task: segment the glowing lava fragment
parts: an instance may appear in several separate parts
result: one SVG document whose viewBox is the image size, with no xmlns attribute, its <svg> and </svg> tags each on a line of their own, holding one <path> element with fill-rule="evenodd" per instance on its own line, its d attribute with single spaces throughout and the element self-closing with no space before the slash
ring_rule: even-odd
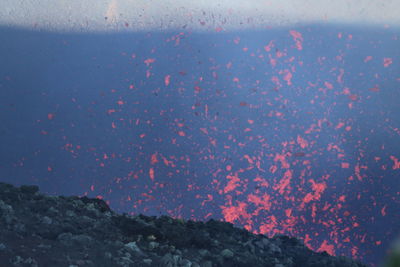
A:
<svg viewBox="0 0 400 267">
<path fill-rule="evenodd" d="M 400 169 L 400 163 L 399 159 L 398 159 L 394 156 L 390 156 L 390 158 L 394 163 L 393 167 L 392 168 L 393 170 Z"/>
<path fill-rule="evenodd" d="M 350 164 L 348 163 L 342 162 L 341 164 L 341 168 L 349 168 L 350 166 Z"/>
<path fill-rule="evenodd" d="M 354 101 L 355 101 L 359 98 L 358 97 L 356 94 L 352 94 L 348 96 L 349 98 L 350 99 Z"/>
<path fill-rule="evenodd" d="M 300 148 L 306 148 L 308 146 L 308 142 L 300 136 L 298 134 L 297 139 L 298 144 L 302 147 Z"/>
<path fill-rule="evenodd" d="M 324 85 L 329 89 L 333 89 L 333 85 L 331 83 L 327 82 L 325 82 Z"/>
<path fill-rule="evenodd" d="M 372 60 L 372 56 L 367 56 L 364 60 L 365 63 L 371 60 Z"/>
<path fill-rule="evenodd" d="M 301 33 L 294 30 L 291 30 L 290 33 L 295 41 L 297 49 L 300 50 L 302 50 L 302 46 L 303 38 Z"/>
<path fill-rule="evenodd" d="M 157 163 L 158 163 L 157 154 L 158 153 L 154 153 L 153 155 L 152 153 L 151 160 L 151 164 L 153 165 Z"/>
<path fill-rule="evenodd" d="M 285 70 L 285 74 L 283 78 L 287 83 L 287 85 L 290 85 L 288 86 L 292 85 L 292 84 L 291 80 L 293 76 L 292 75 L 290 71 L 289 70 Z"/>
<path fill-rule="evenodd" d="M 286 190 L 286 189 L 289 185 L 292 178 L 292 172 L 291 170 L 287 170 L 284 174 L 283 178 L 281 178 L 280 182 L 272 188 L 275 190 L 278 190 L 279 192 L 279 194 L 283 194 Z"/>
<path fill-rule="evenodd" d="M 145 60 L 144 59 L 144 63 L 148 66 L 152 63 L 156 62 L 155 61 L 155 59 L 153 58 L 149 58 Z"/>
<path fill-rule="evenodd" d="M 155 176 L 154 175 L 154 170 L 155 169 L 151 168 L 149 170 L 149 175 L 151 180 L 154 181 Z"/>
<path fill-rule="evenodd" d="M 273 41 L 270 41 L 268 45 L 264 46 L 264 50 L 267 52 L 270 52 L 272 47 L 273 47 Z"/>
<path fill-rule="evenodd" d="M 383 63 L 384 67 L 386 67 L 390 66 L 393 62 L 391 58 L 384 58 Z"/>
<path fill-rule="evenodd" d="M 170 75 L 166 75 L 164 81 L 166 86 L 168 86 L 170 83 L 170 78 L 171 76 Z"/>
<path fill-rule="evenodd" d="M 387 208 L 386 204 L 381 210 L 381 214 L 382 216 L 386 216 L 386 206 Z"/>
<path fill-rule="evenodd" d="M 343 122 L 339 122 L 337 126 L 336 125 L 335 129 L 339 129 L 343 127 L 345 124 Z"/>
<path fill-rule="evenodd" d="M 330 255 L 335 255 L 335 254 L 334 246 L 333 245 L 329 245 L 327 241 L 325 239 L 323 242 L 317 251 L 317 252 L 321 252 L 325 251 Z"/>
</svg>

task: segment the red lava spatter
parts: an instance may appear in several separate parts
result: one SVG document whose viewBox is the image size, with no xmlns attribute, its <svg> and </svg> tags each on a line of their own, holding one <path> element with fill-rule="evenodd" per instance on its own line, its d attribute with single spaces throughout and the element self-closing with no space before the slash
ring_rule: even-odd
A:
<svg viewBox="0 0 400 267">
<path fill-rule="evenodd" d="M 193 55 L 192 69 L 165 73 L 157 77 L 155 66 L 164 60 L 153 55 L 143 58 L 133 53 L 125 53 L 128 59 L 143 66 L 141 75 L 124 88 L 142 96 L 149 94 L 175 100 L 174 105 L 155 104 L 151 109 L 138 99 L 122 97 L 104 110 L 104 115 L 111 119 L 109 125 L 110 133 L 133 127 L 128 141 L 122 139 L 121 144 L 133 143 L 128 156 L 87 145 L 66 142 L 63 149 L 76 159 L 83 150 L 94 155 L 97 166 L 103 169 L 117 159 L 132 165 L 132 169 L 124 176 L 113 178 L 112 185 L 99 186 L 92 184 L 89 191 L 104 190 L 101 199 L 114 190 L 121 190 L 128 181 L 135 181 L 129 190 L 139 190 L 140 194 L 126 193 L 120 204 L 141 212 L 159 210 L 175 217 L 183 217 L 183 210 L 188 209 L 193 219 L 203 220 L 215 216 L 244 227 L 250 231 L 270 235 L 281 233 L 303 238 L 306 245 L 317 251 L 326 251 L 334 256 L 341 248 L 351 251 L 353 257 L 359 257 L 360 246 L 368 241 L 381 246 L 382 240 L 368 233 L 364 226 L 363 212 L 377 220 L 390 214 L 390 210 L 368 191 L 352 191 L 372 183 L 370 169 L 400 171 L 399 155 L 385 155 L 392 164 L 382 164 L 382 156 L 367 155 L 365 151 L 372 134 L 362 139 L 357 139 L 365 131 L 347 112 L 362 112 L 362 104 L 381 93 L 379 78 L 361 91 L 346 83 L 347 72 L 344 66 L 346 54 L 342 50 L 334 57 L 319 56 L 314 63 L 330 75 L 312 75 L 306 86 L 298 86 L 299 73 L 305 73 L 303 51 L 313 48 L 301 32 L 290 30 L 292 45 L 287 47 L 278 46 L 279 40 L 267 40 L 262 46 L 254 48 L 238 37 L 228 41 L 235 46 L 235 52 L 259 64 L 245 67 L 250 73 L 261 66 L 270 66 L 264 77 L 250 78 L 240 73 L 244 64 L 235 59 L 219 62 L 213 57 L 201 58 Z M 166 39 L 164 45 L 196 51 L 185 43 L 188 33 L 179 33 Z M 367 198 L 372 204 L 371 211 L 356 211 L 358 200 Z M 355 36 L 351 35 L 345 40 L 342 33 L 338 33 L 338 38 L 343 44 L 343 50 L 350 49 Z M 190 170 L 199 165 L 208 167 L 208 177 L 200 177 Z M 376 58 L 365 54 L 360 61 L 364 64 L 373 64 Z M 385 56 L 382 67 L 390 69 L 395 60 Z M 47 113 L 47 119 L 53 122 L 59 118 L 52 113 Z M 125 89 L 111 89 L 107 94 L 112 95 Z M 223 27 L 216 27 L 216 34 L 223 34 Z M 187 155 L 182 153 L 189 146 L 193 152 Z M 368 157 L 373 157 L 374 164 L 366 165 Z M 296 102 L 304 94 L 307 103 Z M 358 140 L 349 147 L 348 140 L 353 138 Z M 349 187 L 350 189 L 336 192 L 335 188 Z M 386 154 L 384 145 L 380 145 L 379 150 Z M 230 116 L 234 111 L 243 117 Z M 145 85 L 147 80 L 153 81 L 150 87 Z M 192 114 L 189 120 L 182 112 Z M 337 171 L 324 168 L 335 166 Z M 223 89 L 221 81 L 229 85 Z M 257 98 L 246 96 L 245 91 Z"/>
</svg>

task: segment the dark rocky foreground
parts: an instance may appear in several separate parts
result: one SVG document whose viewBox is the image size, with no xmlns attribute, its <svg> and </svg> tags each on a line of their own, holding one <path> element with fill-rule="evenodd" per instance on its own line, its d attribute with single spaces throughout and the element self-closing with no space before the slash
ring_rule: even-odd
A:
<svg viewBox="0 0 400 267">
<path fill-rule="evenodd" d="M 0 183 L 0 266 L 55 266 L 59 267 L 94 266 L 183 266 L 187 267 L 236 266 L 269 266 L 273 267 L 296 266 L 360 267 L 365 265 L 347 258 L 330 256 L 326 253 L 316 253 L 305 247 L 301 241 L 285 236 L 276 236 L 270 239 L 263 235 L 255 235 L 243 229 L 235 228 L 232 224 L 213 220 L 206 222 L 185 221 L 164 216 L 158 217 L 120 215 L 112 211 L 103 200 L 81 197 L 48 196 L 38 193 L 38 186 L 22 186 L 18 188 L 8 184 Z"/>
</svg>

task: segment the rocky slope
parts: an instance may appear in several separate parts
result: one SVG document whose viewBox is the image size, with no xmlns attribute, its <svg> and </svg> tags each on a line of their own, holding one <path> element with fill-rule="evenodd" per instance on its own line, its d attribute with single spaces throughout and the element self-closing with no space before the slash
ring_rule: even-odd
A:
<svg viewBox="0 0 400 267">
<path fill-rule="evenodd" d="M 263 235 L 255 235 L 243 229 L 236 228 L 232 224 L 213 220 L 206 222 L 185 221 L 164 216 L 158 217 L 120 215 L 112 211 L 104 201 L 85 197 L 54 197 L 41 194 L 37 186 L 22 186 L 18 188 L 8 184 L 0 183 L 0 266 L 56 266 L 60 267 L 95 266 L 170 266 L 201 267 L 224 266 L 264 266 L 268 267 L 301 266 L 357 267 L 366 266 L 361 263 L 344 257 L 333 257 L 325 253 L 317 253 L 310 250 L 297 239 L 284 236 L 267 237 Z"/>
</svg>

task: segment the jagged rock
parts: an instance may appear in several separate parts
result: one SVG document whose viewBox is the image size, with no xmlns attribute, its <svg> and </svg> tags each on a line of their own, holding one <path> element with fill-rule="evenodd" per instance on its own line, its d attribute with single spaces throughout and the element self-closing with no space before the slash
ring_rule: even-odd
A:
<svg viewBox="0 0 400 267">
<path fill-rule="evenodd" d="M 225 249 L 221 252 L 221 256 L 225 258 L 231 258 L 235 255 L 234 254 L 231 250 L 227 249 Z"/>
<path fill-rule="evenodd" d="M 149 249 L 152 250 L 153 250 L 159 247 L 159 243 L 155 242 L 150 242 L 149 245 Z"/>
<path fill-rule="evenodd" d="M 152 259 L 143 259 L 143 262 L 148 265 L 151 266 L 152 262 Z"/>
</svg>

